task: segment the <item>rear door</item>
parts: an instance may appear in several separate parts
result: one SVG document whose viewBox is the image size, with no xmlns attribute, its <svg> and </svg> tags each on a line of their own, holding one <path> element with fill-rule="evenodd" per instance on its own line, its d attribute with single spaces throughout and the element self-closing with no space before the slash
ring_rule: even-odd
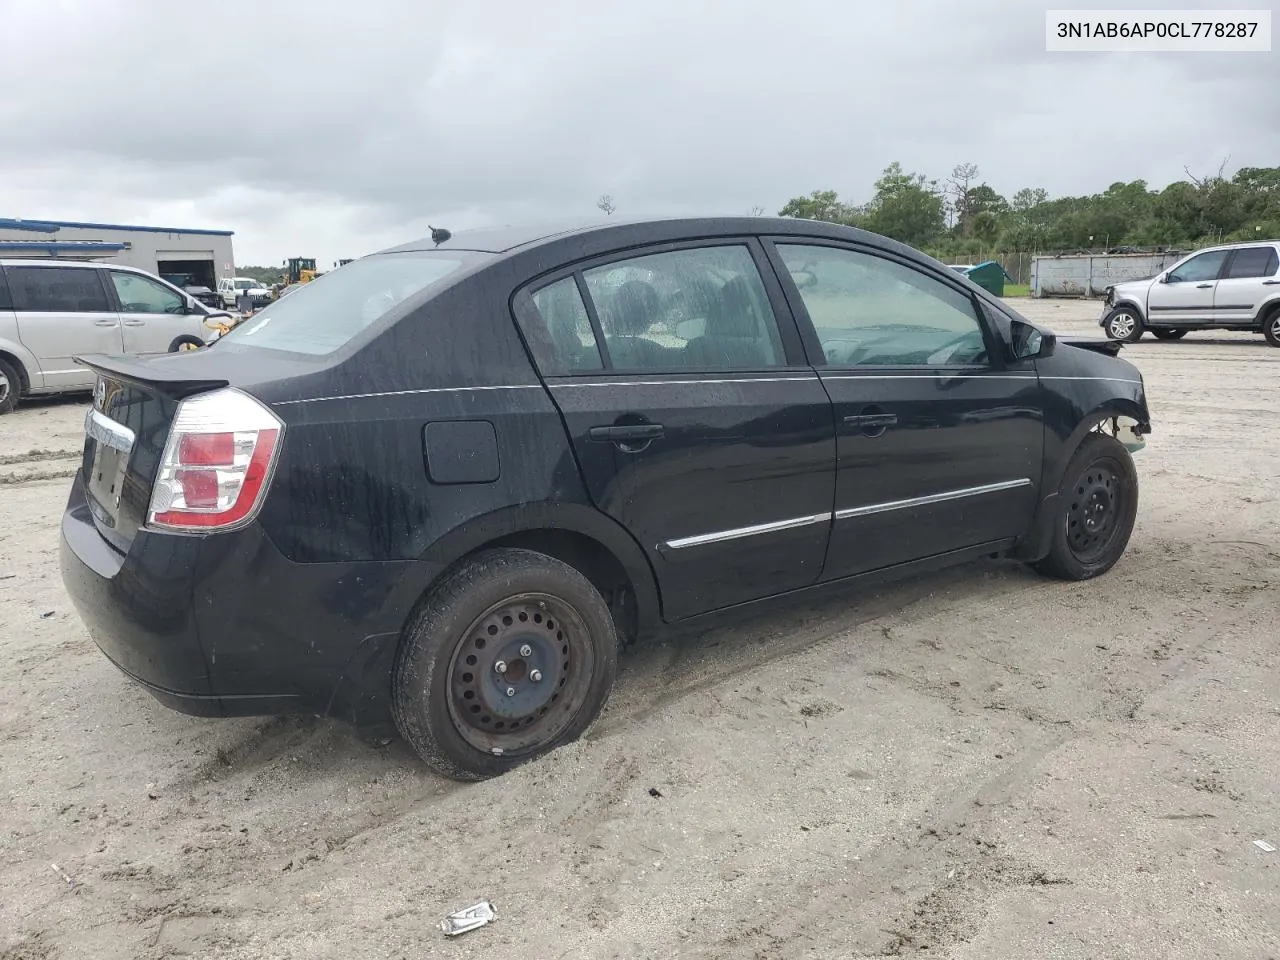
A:
<svg viewBox="0 0 1280 960">
<path fill-rule="evenodd" d="M 796 329 L 772 272 L 760 270 L 763 255 L 757 240 L 742 238 L 655 247 L 589 263 L 544 279 L 515 298 L 522 330 L 569 431 L 582 472 L 595 503 L 630 531 L 652 562 L 662 592 L 664 617 L 672 620 L 809 585 L 818 580 L 827 546 L 834 488 L 834 435 L 830 402 L 815 372 L 805 362 Z"/>
<path fill-rule="evenodd" d="M 76 355 L 96 353 L 117 354 L 123 350 L 120 322 L 103 282 L 104 271 L 98 268 L 34 263 L 29 266 L 12 266 L 5 268 L 17 321 L 18 333 L 22 342 L 38 359 L 46 388 L 63 390 L 90 389 L 96 380 L 93 373 L 73 360 Z"/>
<path fill-rule="evenodd" d="M 194 315 L 187 312 L 186 299 L 182 294 L 166 285 L 140 274 L 127 271 L 110 270 L 110 280 L 118 305 L 123 335 L 124 352 L 133 354 L 166 353 L 177 337 L 184 335 L 200 335 Z"/>
<path fill-rule="evenodd" d="M 1189 323 L 1212 323 L 1215 318 L 1215 291 L 1220 274 L 1230 251 L 1219 250 L 1205 252 L 1189 259 L 1169 272 L 1162 281 L 1151 284 L 1148 295 L 1147 316 L 1146 322 L 1148 327 L 1176 326 Z"/>
<path fill-rule="evenodd" d="M 1280 291 L 1280 258 L 1274 245 L 1239 248 L 1232 252 L 1215 290 L 1215 322 L 1226 325 L 1251 323 L 1256 317 L 1263 302 Z"/>
<path fill-rule="evenodd" d="M 1043 408 L 1033 360 L 1007 361 L 1002 342 L 968 288 L 945 271 L 931 272 L 878 249 L 778 237 L 773 251 L 821 378 L 833 401 L 838 461 L 834 523 L 824 579 L 834 579 L 1017 537 L 1027 531 L 1035 508 L 1043 448 Z"/>
</svg>

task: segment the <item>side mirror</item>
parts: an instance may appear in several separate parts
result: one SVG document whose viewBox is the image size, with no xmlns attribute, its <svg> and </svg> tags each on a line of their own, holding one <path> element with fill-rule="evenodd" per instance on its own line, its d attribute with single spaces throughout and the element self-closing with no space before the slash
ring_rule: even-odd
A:
<svg viewBox="0 0 1280 960">
<path fill-rule="evenodd" d="M 1056 346 L 1056 336 L 1051 332 L 1042 330 L 1026 322 L 1014 320 L 1012 324 L 1012 351 L 1014 359 L 1047 358 L 1053 354 Z"/>
<path fill-rule="evenodd" d="M 1167 284 L 1173 282 L 1171 273 L 1162 274 L 1159 278 L 1159 282 L 1163 284 Z"/>
</svg>

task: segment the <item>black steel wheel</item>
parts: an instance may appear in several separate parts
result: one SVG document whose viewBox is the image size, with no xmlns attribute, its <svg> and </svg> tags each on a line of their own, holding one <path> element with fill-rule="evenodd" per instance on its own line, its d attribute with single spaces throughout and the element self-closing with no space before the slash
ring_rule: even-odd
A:
<svg viewBox="0 0 1280 960">
<path fill-rule="evenodd" d="M 409 624 L 393 678 L 393 707 L 398 729 L 430 766 L 457 779 L 480 779 L 498 774 L 580 736 L 597 717 L 612 687 L 617 665 L 617 636 L 607 604 L 581 572 L 553 558 L 527 550 L 505 549 L 482 552 L 459 566 L 430 591 Z"/>
<path fill-rule="evenodd" d="M 1188 330 L 1184 329 L 1170 328 L 1155 328 L 1151 331 L 1157 339 L 1170 341 L 1179 340 L 1187 334 Z"/>
<path fill-rule="evenodd" d="M 1069 462 L 1056 497 L 1057 518 L 1049 553 L 1035 565 L 1042 573 L 1062 579 L 1081 580 L 1100 575 L 1110 569 L 1124 553 L 1135 523 L 1138 498 L 1138 481 L 1132 459 L 1125 447 L 1112 436 L 1092 432 L 1084 440 Z"/>
<path fill-rule="evenodd" d="M 1145 328 L 1142 317 L 1136 309 L 1127 305 L 1121 305 L 1110 311 L 1103 324 L 1105 332 L 1110 339 L 1128 342 L 1135 342 L 1140 339 Z"/>
</svg>

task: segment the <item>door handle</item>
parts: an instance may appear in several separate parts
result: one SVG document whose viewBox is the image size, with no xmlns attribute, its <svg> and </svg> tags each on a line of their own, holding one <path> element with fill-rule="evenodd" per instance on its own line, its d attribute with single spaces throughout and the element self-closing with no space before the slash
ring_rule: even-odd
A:
<svg viewBox="0 0 1280 960">
<path fill-rule="evenodd" d="M 892 414 L 878 414 L 864 414 L 847 416 L 843 419 L 846 424 L 862 426 L 888 426 L 897 425 L 898 417 Z"/>
<path fill-rule="evenodd" d="M 1280 280 L 1276 279 L 1272 279 L 1263 281 L 1263 285 L 1276 285 L 1280 284 Z"/>
<path fill-rule="evenodd" d="M 638 441 L 650 441 L 664 436 L 664 425 L 647 423 L 609 426 L 597 426 L 589 429 L 588 436 L 591 441 L 612 443 Z"/>
<path fill-rule="evenodd" d="M 843 423 L 847 425 L 857 427 L 865 437 L 874 438 L 884 435 L 888 427 L 898 425 L 898 419 L 896 415 L 880 411 L 873 407 L 860 414 L 843 417 Z"/>
<path fill-rule="evenodd" d="M 1202 283 L 1197 285 L 1197 289 L 1206 289 L 1211 287 L 1214 285 L 1211 283 Z"/>
<path fill-rule="evenodd" d="M 125 326 L 135 327 L 142 326 L 146 326 L 146 321 L 142 320 L 125 320 L 123 322 Z"/>
<path fill-rule="evenodd" d="M 119 322 L 118 320 L 101 319 L 94 322 L 94 325 L 100 327 L 114 327 L 118 326 Z"/>
</svg>

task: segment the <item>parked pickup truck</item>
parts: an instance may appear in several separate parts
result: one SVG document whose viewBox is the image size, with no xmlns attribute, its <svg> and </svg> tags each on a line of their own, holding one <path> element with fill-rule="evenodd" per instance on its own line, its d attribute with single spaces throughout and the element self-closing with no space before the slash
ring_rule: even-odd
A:
<svg viewBox="0 0 1280 960">
<path fill-rule="evenodd" d="M 255 308 L 260 308 L 270 303 L 273 298 L 269 287 L 257 280 L 246 277 L 221 278 L 218 285 L 218 294 L 224 309 L 234 309 L 238 298 L 243 292 L 247 292 L 252 298 Z"/>
</svg>

